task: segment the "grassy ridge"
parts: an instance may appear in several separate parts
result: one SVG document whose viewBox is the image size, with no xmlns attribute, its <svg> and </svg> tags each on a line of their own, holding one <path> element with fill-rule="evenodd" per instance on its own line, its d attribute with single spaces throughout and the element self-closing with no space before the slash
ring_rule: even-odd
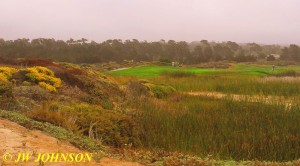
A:
<svg viewBox="0 0 300 166">
<path fill-rule="evenodd" d="M 170 104 L 170 101 L 161 101 L 155 100 L 144 102 L 140 102 L 139 107 L 143 112 L 140 122 L 144 132 L 143 143 L 149 148 L 156 147 L 190 153 L 202 156 L 206 156 L 210 153 L 215 158 L 225 159 L 246 160 L 246 159 L 253 160 L 257 159 L 260 160 L 283 161 L 294 160 L 300 157 L 300 109 L 299 105 L 292 107 L 290 111 L 286 111 L 284 105 L 276 105 L 278 104 L 269 105 L 261 103 L 241 102 L 233 101 L 229 99 L 220 100 L 208 98 L 200 97 L 183 96 L 181 101 Z"/>
</svg>

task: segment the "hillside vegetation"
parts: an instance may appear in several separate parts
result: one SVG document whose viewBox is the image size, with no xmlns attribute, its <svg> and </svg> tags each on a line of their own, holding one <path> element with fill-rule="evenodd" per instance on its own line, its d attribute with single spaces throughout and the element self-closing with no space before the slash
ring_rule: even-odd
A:
<svg viewBox="0 0 300 166">
<path fill-rule="evenodd" d="M 132 144 L 136 146 L 140 145 L 137 126 L 131 117 L 122 113 L 122 102 L 124 102 L 125 93 L 113 80 L 102 74 L 88 69 L 81 69 L 79 66 L 67 64 L 55 64 L 45 67 L 39 66 L 35 66 L 24 68 L 18 66 L 0 67 L 1 76 L 4 76 L 5 81 L 1 81 L 1 109 L 16 111 L 21 113 L 35 120 L 52 123 L 52 124 L 63 127 L 73 132 L 84 135 L 108 145 L 117 147 L 121 147 L 125 144 Z"/>
</svg>

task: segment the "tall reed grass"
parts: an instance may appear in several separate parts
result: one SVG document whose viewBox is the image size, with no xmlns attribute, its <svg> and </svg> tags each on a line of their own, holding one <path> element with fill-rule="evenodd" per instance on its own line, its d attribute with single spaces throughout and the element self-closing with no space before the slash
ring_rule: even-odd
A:
<svg viewBox="0 0 300 166">
<path fill-rule="evenodd" d="M 272 81 L 262 81 L 263 77 L 249 76 L 236 75 L 226 74 L 214 74 L 212 75 L 199 75 L 192 77 L 177 77 L 163 76 L 152 78 L 152 82 L 157 82 L 169 85 L 180 91 L 216 91 L 226 93 L 242 94 L 255 95 L 261 94 L 262 95 L 267 95 L 284 96 L 288 97 L 295 96 L 299 95 L 300 90 L 299 81 L 286 81 L 283 79 L 279 79 Z"/>
<path fill-rule="evenodd" d="M 257 103 L 244 101 L 234 101 L 230 99 L 214 99 L 205 97 L 187 96 L 180 96 L 179 100 L 167 99 L 163 101 L 153 99 L 142 102 L 135 106 L 143 111 L 142 112 L 139 122 L 143 132 L 142 139 L 143 144 L 148 148 L 161 148 L 172 151 L 179 151 L 204 156 L 211 155 L 215 158 L 224 159 L 247 160 L 257 160 L 286 161 L 298 159 L 300 155 L 300 105 L 294 105 L 287 111 L 285 105 L 273 104 L 266 104 L 258 102 Z"/>
</svg>

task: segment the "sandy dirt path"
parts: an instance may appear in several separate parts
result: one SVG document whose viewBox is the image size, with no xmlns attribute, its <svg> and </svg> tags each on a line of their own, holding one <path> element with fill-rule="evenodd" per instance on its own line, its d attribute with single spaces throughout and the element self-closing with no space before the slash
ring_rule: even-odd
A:
<svg viewBox="0 0 300 166">
<path fill-rule="evenodd" d="M 117 71 L 129 69 L 131 67 L 123 67 L 125 68 L 120 68 L 112 70 L 109 71 Z"/>
<path fill-rule="evenodd" d="M 80 163 L 73 162 L 69 163 L 64 161 L 62 162 L 49 162 L 41 163 L 33 161 L 38 158 L 39 153 L 74 153 L 78 154 L 81 153 L 83 154 L 88 152 L 80 150 L 69 143 L 60 141 L 40 131 L 36 130 L 29 130 L 17 124 L 7 120 L 0 118 L 0 166 L 11 165 L 22 165 L 26 166 L 28 165 L 32 166 L 45 165 L 51 165 L 74 166 L 78 165 L 99 166 L 140 166 L 140 164 L 108 158 L 104 157 L 98 164 L 94 161 L 78 162 Z M 18 157 L 18 153 L 27 153 L 32 154 L 28 162 L 14 162 Z M 9 160 L 6 163 L 5 160 Z"/>
</svg>

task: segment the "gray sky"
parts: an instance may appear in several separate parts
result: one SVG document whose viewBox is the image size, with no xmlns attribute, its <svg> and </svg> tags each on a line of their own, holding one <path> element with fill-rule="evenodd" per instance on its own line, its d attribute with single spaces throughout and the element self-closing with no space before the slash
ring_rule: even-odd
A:
<svg viewBox="0 0 300 166">
<path fill-rule="evenodd" d="M 42 38 L 68 39 L 72 37 L 76 39 L 84 37 L 91 40 L 100 41 L 111 39 L 133 39 L 146 40 L 150 41 L 163 39 L 167 40 L 171 39 L 178 40 L 192 41 L 204 39 L 218 41 L 225 41 L 229 40 L 239 42 L 277 43 L 279 44 L 300 43 L 300 0 L 0 0 L 0 38 L 8 39 L 27 38 Z"/>
</svg>

